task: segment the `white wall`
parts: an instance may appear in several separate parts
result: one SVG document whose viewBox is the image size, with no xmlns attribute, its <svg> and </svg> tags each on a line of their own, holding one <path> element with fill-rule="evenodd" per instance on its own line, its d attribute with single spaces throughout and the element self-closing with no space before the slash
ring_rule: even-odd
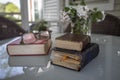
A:
<svg viewBox="0 0 120 80">
<path fill-rule="evenodd" d="M 120 0 L 114 0 L 114 9 L 112 10 L 106 10 L 106 13 L 109 13 L 114 15 L 115 16 L 119 17 L 120 19 Z"/>
</svg>

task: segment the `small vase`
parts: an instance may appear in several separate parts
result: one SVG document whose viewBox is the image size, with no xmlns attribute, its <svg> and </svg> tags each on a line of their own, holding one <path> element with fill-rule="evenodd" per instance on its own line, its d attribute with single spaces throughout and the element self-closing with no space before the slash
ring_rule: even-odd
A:
<svg viewBox="0 0 120 80">
<path fill-rule="evenodd" d="M 74 32 L 74 28 L 75 24 L 71 22 L 71 32 L 69 33 L 73 34 Z"/>
<path fill-rule="evenodd" d="M 71 34 L 76 34 L 89 35 L 90 37 L 91 33 L 91 27 L 92 23 L 91 25 L 91 20 L 87 20 L 89 21 L 86 21 L 86 23 L 81 25 L 80 23 L 76 23 L 75 25 L 75 23 L 71 23 Z"/>
<path fill-rule="evenodd" d="M 92 36 L 91 35 L 91 28 L 92 24 L 91 20 L 89 20 L 87 26 L 87 30 L 86 35 Z"/>
<path fill-rule="evenodd" d="M 81 30 L 84 35 L 88 35 L 91 36 L 91 28 L 92 24 L 90 19 L 89 18 L 88 22 L 85 22 L 87 23 L 82 25 L 82 29 Z"/>
<path fill-rule="evenodd" d="M 83 34 L 83 30 L 82 32 L 81 28 L 82 30 L 81 25 L 77 25 L 80 23 L 72 23 L 71 26 L 71 33 L 74 34 Z"/>
</svg>

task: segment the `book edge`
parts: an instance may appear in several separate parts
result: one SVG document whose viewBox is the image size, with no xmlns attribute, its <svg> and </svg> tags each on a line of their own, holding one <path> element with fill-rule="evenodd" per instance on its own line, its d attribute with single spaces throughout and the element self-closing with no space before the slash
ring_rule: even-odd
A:
<svg viewBox="0 0 120 80">
<path fill-rule="evenodd" d="M 8 48 L 9 45 L 8 44 L 6 48 L 8 55 L 13 56 L 37 56 L 48 55 L 52 46 L 52 41 L 50 39 L 50 45 L 46 52 L 41 54 L 18 54 L 20 55 L 11 54 L 9 53 Z M 10 46 L 11 46 L 11 45 L 10 44 Z M 12 46 L 13 46 L 13 45 L 12 44 Z"/>
</svg>

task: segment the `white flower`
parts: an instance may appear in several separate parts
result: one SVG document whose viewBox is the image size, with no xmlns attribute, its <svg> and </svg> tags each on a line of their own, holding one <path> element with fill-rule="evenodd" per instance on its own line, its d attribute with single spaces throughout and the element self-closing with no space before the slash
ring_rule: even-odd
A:
<svg viewBox="0 0 120 80">
<path fill-rule="evenodd" d="M 79 14 L 79 16 L 86 16 L 87 17 L 89 9 L 87 6 L 78 6 L 77 10 Z"/>
<path fill-rule="evenodd" d="M 61 11 L 60 20 L 60 21 L 65 22 L 66 21 L 70 21 L 70 17 L 69 17 L 68 13 L 64 12 L 66 11 Z"/>
<path fill-rule="evenodd" d="M 103 21 L 105 18 L 105 14 L 103 10 L 102 12 L 102 16 L 103 14 L 102 20 L 98 19 L 97 22 Z"/>
</svg>

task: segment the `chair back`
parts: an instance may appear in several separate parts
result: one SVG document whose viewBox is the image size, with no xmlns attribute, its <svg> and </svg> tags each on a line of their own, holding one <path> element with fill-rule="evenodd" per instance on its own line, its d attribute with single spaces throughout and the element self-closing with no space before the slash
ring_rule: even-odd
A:
<svg viewBox="0 0 120 80">
<path fill-rule="evenodd" d="M 92 33 L 101 34 L 111 35 L 120 36 L 120 19 L 115 16 L 114 16 L 110 14 L 106 14 L 105 19 L 103 21 L 99 22 L 93 23 L 92 28 Z"/>
<path fill-rule="evenodd" d="M 25 31 L 25 30 L 21 28 L 21 27 L 11 20 L 8 19 L 2 16 L 0 16 L 0 40 L 2 40 L 15 37 L 19 36 L 27 31 Z"/>
</svg>

